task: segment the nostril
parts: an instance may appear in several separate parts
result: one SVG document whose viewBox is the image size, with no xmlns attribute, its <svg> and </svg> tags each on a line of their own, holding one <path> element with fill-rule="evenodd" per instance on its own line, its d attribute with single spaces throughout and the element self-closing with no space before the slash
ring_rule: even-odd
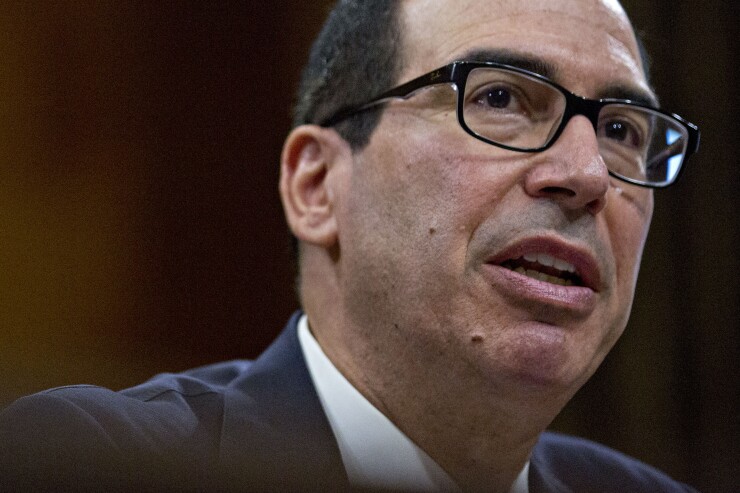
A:
<svg viewBox="0 0 740 493">
<path fill-rule="evenodd" d="M 587 205 L 587 210 L 593 215 L 597 214 L 605 208 L 607 201 L 605 196 L 595 199 Z"/>
<path fill-rule="evenodd" d="M 544 187 L 540 190 L 543 194 L 552 195 L 563 195 L 567 197 L 574 197 L 576 194 L 576 192 L 567 188 L 560 187 L 548 186 L 549 187 Z"/>
</svg>

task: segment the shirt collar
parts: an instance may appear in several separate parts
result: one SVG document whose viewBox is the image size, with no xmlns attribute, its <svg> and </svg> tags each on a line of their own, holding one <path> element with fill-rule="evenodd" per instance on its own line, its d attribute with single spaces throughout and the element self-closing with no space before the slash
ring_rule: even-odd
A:
<svg viewBox="0 0 740 493">
<path fill-rule="evenodd" d="M 328 358 L 310 331 L 307 318 L 304 314 L 298 324 L 298 337 L 310 374 L 331 427 L 337 440 L 340 452 L 350 483 L 356 487 L 391 490 L 408 490 L 428 492 L 456 492 L 461 491 L 452 479 L 433 459 L 414 443 L 356 389 L 339 371 Z M 527 463 L 511 488 L 510 493 L 528 493 L 528 473 L 529 463 Z"/>
</svg>

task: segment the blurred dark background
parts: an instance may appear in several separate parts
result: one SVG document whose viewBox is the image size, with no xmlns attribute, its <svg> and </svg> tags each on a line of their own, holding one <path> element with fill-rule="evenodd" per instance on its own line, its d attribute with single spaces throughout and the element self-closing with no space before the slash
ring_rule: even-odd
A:
<svg viewBox="0 0 740 493">
<path fill-rule="evenodd" d="M 24 394 L 63 384 L 92 383 L 117 388 L 133 385 L 160 371 L 175 371 L 223 359 L 254 357 L 273 339 L 297 305 L 292 288 L 293 269 L 277 190 L 278 162 L 297 79 L 311 42 L 331 1 L 112 2 L 114 1 L 7 2 L 0 18 L 0 386 L 0 407 Z M 596 375 L 557 420 L 553 427 L 598 440 L 657 466 L 707 492 L 738 491 L 740 450 L 738 364 L 740 357 L 739 237 L 740 181 L 736 66 L 738 6 L 722 0 L 689 1 L 624 2 L 654 59 L 653 79 L 664 105 L 702 126 L 702 148 L 676 187 L 656 193 L 656 208 L 632 318 L 623 338 Z"/>
</svg>

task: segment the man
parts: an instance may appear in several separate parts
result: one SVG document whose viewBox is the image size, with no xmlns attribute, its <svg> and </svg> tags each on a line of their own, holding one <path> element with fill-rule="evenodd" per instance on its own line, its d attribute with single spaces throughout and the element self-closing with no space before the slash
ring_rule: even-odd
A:
<svg viewBox="0 0 740 493">
<path fill-rule="evenodd" d="M 648 466 L 591 442 L 542 432 L 596 369 L 626 326 L 653 205 L 652 188 L 671 185 L 698 144 L 698 131 L 690 123 L 658 110 L 630 22 L 615 0 L 408 0 L 339 2 L 314 47 L 299 93 L 295 127 L 286 140 L 282 157 L 280 190 L 288 223 L 298 242 L 302 312 L 295 315 L 280 338 L 256 362 L 230 362 L 156 379 L 120 393 L 94 387 L 60 388 L 17 401 L 0 417 L 0 460 L 5 478 L 55 487 L 76 486 L 330 490 L 347 488 L 440 491 L 691 491 Z"/>
</svg>

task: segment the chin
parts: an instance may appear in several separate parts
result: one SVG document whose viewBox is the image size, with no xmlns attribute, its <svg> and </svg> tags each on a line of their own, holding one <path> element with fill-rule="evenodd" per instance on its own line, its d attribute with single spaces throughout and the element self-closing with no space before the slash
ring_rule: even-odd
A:
<svg viewBox="0 0 740 493">
<path fill-rule="evenodd" d="M 507 374 L 510 383 L 515 386 L 518 391 L 528 394 L 534 392 L 540 397 L 549 396 L 564 396 L 569 399 L 583 384 L 589 378 L 582 375 L 574 375 L 562 368 L 553 368 L 552 366 L 544 365 L 538 366 L 530 365 L 526 367 L 509 368 Z"/>
<path fill-rule="evenodd" d="M 572 346 L 572 341 L 565 330 L 551 326 L 539 326 L 533 330 L 526 330 L 507 342 L 505 348 L 500 352 L 501 358 L 497 358 L 497 373 L 506 375 L 507 379 L 519 389 L 558 395 L 572 395 L 591 376 L 590 363 L 593 359 L 587 357 L 588 348 L 577 348 Z"/>
</svg>

